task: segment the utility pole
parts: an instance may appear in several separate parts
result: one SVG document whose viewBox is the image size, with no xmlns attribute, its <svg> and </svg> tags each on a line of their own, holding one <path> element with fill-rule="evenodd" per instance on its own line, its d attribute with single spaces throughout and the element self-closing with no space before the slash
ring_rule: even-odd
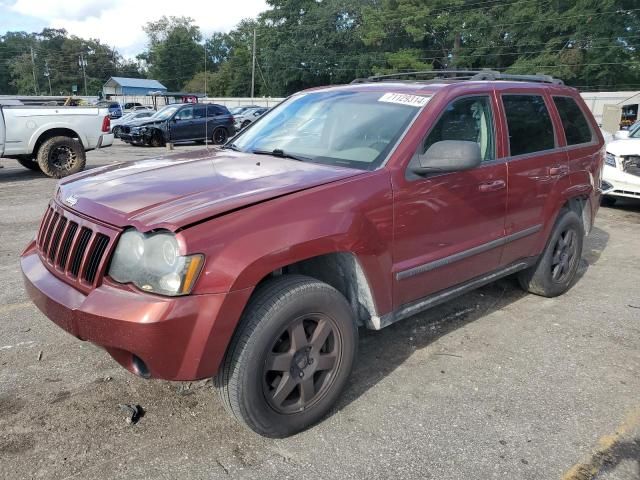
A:
<svg viewBox="0 0 640 480">
<path fill-rule="evenodd" d="M 253 38 L 253 45 L 252 66 L 252 71 L 251 92 L 251 96 L 252 100 L 254 99 L 255 89 L 255 77 L 256 55 L 256 30 L 254 27 Z"/>
<path fill-rule="evenodd" d="M 82 69 L 84 82 L 84 91 L 86 97 L 87 95 L 87 88 L 86 71 L 86 67 L 87 63 L 84 59 L 83 52 L 81 52 L 79 58 L 79 65 Z"/>
<path fill-rule="evenodd" d="M 30 47 L 31 58 L 32 62 L 32 68 L 34 84 L 34 89 L 35 95 L 38 95 L 38 87 L 36 74 L 35 55 L 33 49 L 33 47 Z"/>
<path fill-rule="evenodd" d="M 49 85 L 50 95 L 52 95 L 52 90 L 50 77 L 50 73 L 48 65 L 48 61 L 45 61 L 45 66 L 43 75 L 46 77 L 47 77 Z"/>
<path fill-rule="evenodd" d="M 204 45 L 204 90 L 205 98 L 209 97 L 208 96 L 207 89 L 207 55 L 206 42 Z"/>
</svg>

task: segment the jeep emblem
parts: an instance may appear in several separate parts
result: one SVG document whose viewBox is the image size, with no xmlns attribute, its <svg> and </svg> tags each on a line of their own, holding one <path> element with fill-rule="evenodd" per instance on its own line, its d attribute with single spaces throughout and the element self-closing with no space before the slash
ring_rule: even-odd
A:
<svg viewBox="0 0 640 480">
<path fill-rule="evenodd" d="M 75 206 L 78 201 L 78 199 L 75 195 L 71 195 L 65 199 L 64 202 L 69 205 L 71 206 Z"/>
</svg>

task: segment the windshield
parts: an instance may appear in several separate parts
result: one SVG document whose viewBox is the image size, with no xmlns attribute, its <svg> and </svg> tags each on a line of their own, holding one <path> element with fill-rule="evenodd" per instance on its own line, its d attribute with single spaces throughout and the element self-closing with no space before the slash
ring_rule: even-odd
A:
<svg viewBox="0 0 640 480">
<path fill-rule="evenodd" d="M 640 123 L 633 124 L 629 131 L 629 138 L 640 138 Z"/>
<path fill-rule="evenodd" d="M 165 120 L 172 116 L 176 111 L 177 111 L 178 107 L 166 107 L 159 111 L 152 117 L 155 119 L 161 120 Z"/>
<path fill-rule="evenodd" d="M 246 152 L 271 152 L 275 150 L 280 154 L 302 158 L 308 161 L 372 170 L 382 163 L 399 138 L 427 101 L 429 97 L 379 92 L 347 91 L 342 90 L 306 93 L 295 95 L 263 116 L 261 120 L 234 140 L 233 147 Z"/>
</svg>

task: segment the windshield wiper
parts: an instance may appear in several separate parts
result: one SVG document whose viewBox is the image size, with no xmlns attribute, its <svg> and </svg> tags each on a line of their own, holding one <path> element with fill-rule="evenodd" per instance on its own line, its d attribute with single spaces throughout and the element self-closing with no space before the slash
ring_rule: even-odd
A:
<svg viewBox="0 0 640 480">
<path fill-rule="evenodd" d="M 233 143 L 229 144 L 227 144 L 222 146 L 221 148 L 224 149 L 229 149 L 234 151 L 241 152 L 242 150 Z"/>
<path fill-rule="evenodd" d="M 286 152 L 281 149 L 276 149 L 272 150 L 253 150 L 251 153 L 259 155 L 268 155 L 283 158 L 292 159 L 298 161 L 302 161 L 302 162 L 310 160 L 310 158 L 298 155 L 293 154 Z"/>
</svg>

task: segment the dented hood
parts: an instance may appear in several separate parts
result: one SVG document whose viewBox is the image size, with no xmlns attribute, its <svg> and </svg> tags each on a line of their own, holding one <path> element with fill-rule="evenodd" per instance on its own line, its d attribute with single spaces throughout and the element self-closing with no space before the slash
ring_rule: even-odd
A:
<svg viewBox="0 0 640 480">
<path fill-rule="evenodd" d="M 280 196 L 361 174 L 360 170 L 322 165 L 269 156 L 219 150 L 213 151 L 202 150 L 193 152 L 113 165 L 88 171 L 66 178 L 60 182 L 57 201 L 68 209 L 118 227 L 133 226 L 141 230 L 164 228 L 174 230 L 221 214 Z"/>
</svg>

